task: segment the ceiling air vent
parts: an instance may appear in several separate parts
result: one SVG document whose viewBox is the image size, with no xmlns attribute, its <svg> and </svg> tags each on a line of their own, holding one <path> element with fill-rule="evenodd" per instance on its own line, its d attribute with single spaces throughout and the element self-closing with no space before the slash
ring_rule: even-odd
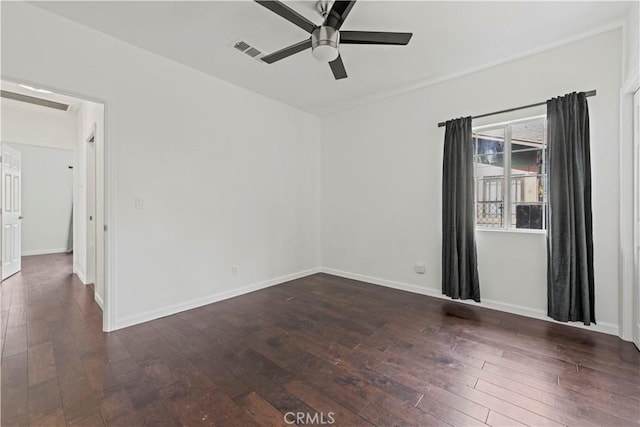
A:
<svg viewBox="0 0 640 427">
<path fill-rule="evenodd" d="M 262 53 L 258 50 L 252 47 L 251 47 L 244 52 L 245 53 L 250 56 L 255 58 L 257 56 L 261 54 Z"/>
<path fill-rule="evenodd" d="M 17 93 L 3 90 L 0 90 L 0 97 L 19 101 L 24 102 L 41 106 L 60 110 L 64 111 L 68 111 L 70 105 L 62 103 Z"/>
<path fill-rule="evenodd" d="M 244 41 L 238 41 L 232 46 L 236 49 L 257 60 L 262 56 L 262 52 Z"/>
<path fill-rule="evenodd" d="M 244 41 L 240 41 L 236 43 L 235 43 L 234 47 L 239 50 L 243 52 L 250 48 L 251 46 L 245 42 Z"/>
</svg>

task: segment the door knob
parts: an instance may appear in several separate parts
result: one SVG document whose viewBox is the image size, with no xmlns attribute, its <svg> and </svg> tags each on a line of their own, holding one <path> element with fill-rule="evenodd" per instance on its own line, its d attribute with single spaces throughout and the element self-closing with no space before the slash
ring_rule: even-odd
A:
<svg viewBox="0 0 640 427">
<path fill-rule="evenodd" d="M 18 219 L 21 220 L 23 219 L 23 216 L 19 216 Z"/>
</svg>

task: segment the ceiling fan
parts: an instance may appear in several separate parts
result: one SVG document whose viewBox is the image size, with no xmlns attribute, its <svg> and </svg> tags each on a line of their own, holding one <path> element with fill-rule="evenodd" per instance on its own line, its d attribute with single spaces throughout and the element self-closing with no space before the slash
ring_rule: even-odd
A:
<svg viewBox="0 0 640 427">
<path fill-rule="evenodd" d="M 278 0 L 255 0 L 256 2 L 311 34 L 310 38 L 260 58 L 265 62 L 270 64 L 310 48 L 314 57 L 323 62 L 328 62 L 336 80 L 346 78 L 347 74 L 339 52 L 339 44 L 399 45 L 408 45 L 413 33 L 361 31 L 339 31 L 345 20 L 356 2 L 355 0 L 347 1 L 334 1 L 330 10 L 329 8 L 330 0 L 321 0 L 316 3 L 316 10 L 325 18 L 323 24 L 318 26 Z"/>
</svg>

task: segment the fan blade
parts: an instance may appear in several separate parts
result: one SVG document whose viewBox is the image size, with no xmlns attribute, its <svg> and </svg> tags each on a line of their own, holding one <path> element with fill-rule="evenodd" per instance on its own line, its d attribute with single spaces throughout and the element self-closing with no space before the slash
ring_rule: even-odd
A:
<svg viewBox="0 0 640 427">
<path fill-rule="evenodd" d="M 336 80 L 342 79 L 347 77 L 347 74 L 344 65 L 342 61 L 341 56 L 338 56 L 338 58 L 331 62 L 329 62 L 330 67 L 333 73 Z"/>
<path fill-rule="evenodd" d="M 356 2 L 356 0 L 346 1 L 336 0 L 333 5 L 326 18 L 324 24 L 332 27 L 338 30 L 342 25 Z"/>
<path fill-rule="evenodd" d="M 364 44 L 387 45 L 407 45 L 412 37 L 412 33 L 382 32 L 360 31 L 340 31 L 340 44 Z"/>
<path fill-rule="evenodd" d="M 316 25 L 303 16 L 279 1 L 275 0 L 254 0 L 259 4 L 301 28 L 311 34 L 316 29 Z"/>
<path fill-rule="evenodd" d="M 293 45 L 287 47 L 280 50 L 276 52 L 265 56 L 260 59 L 269 64 L 273 63 L 280 60 L 290 56 L 294 54 L 305 50 L 311 47 L 312 45 L 311 39 L 308 39 Z"/>
</svg>

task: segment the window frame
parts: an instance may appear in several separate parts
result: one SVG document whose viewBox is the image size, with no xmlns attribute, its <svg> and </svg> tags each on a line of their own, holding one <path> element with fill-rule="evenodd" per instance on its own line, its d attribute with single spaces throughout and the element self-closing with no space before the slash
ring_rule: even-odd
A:
<svg viewBox="0 0 640 427">
<path fill-rule="evenodd" d="M 547 229 L 547 218 L 548 200 L 547 196 L 548 188 L 546 156 L 547 144 L 547 114 L 543 114 L 524 118 L 476 126 L 472 127 L 472 134 L 474 138 L 477 132 L 483 130 L 504 129 L 503 167 L 505 172 L 502 179 L 503 197 L 503 205 L 501 223 L 499 227 L 488 227 L 478 223 L 477 208 L 478 180 L 476 166 L 476 159 L 477 153 L 474 149 L 473 156 L 474 202 L 474 226 L 476 231 L 480 231 L 534 234 L 542 234 L 546 235 Z M 511 167 L 512 163 L 512 126 L 519 124 L 538 121 L 542 120 L 544 128 L 544 145 L 542 151 L 544 166 L 542 172 L 537 174 L 544 180 L 542 200 L 543 211 L 542 216 L 542 229 L 518 228 L 511 222 L 513 212 L 512 193 L 511 185 L 513 180 Z M 484 184 L 483 191 L 485 191 Z"/>
</svg>

